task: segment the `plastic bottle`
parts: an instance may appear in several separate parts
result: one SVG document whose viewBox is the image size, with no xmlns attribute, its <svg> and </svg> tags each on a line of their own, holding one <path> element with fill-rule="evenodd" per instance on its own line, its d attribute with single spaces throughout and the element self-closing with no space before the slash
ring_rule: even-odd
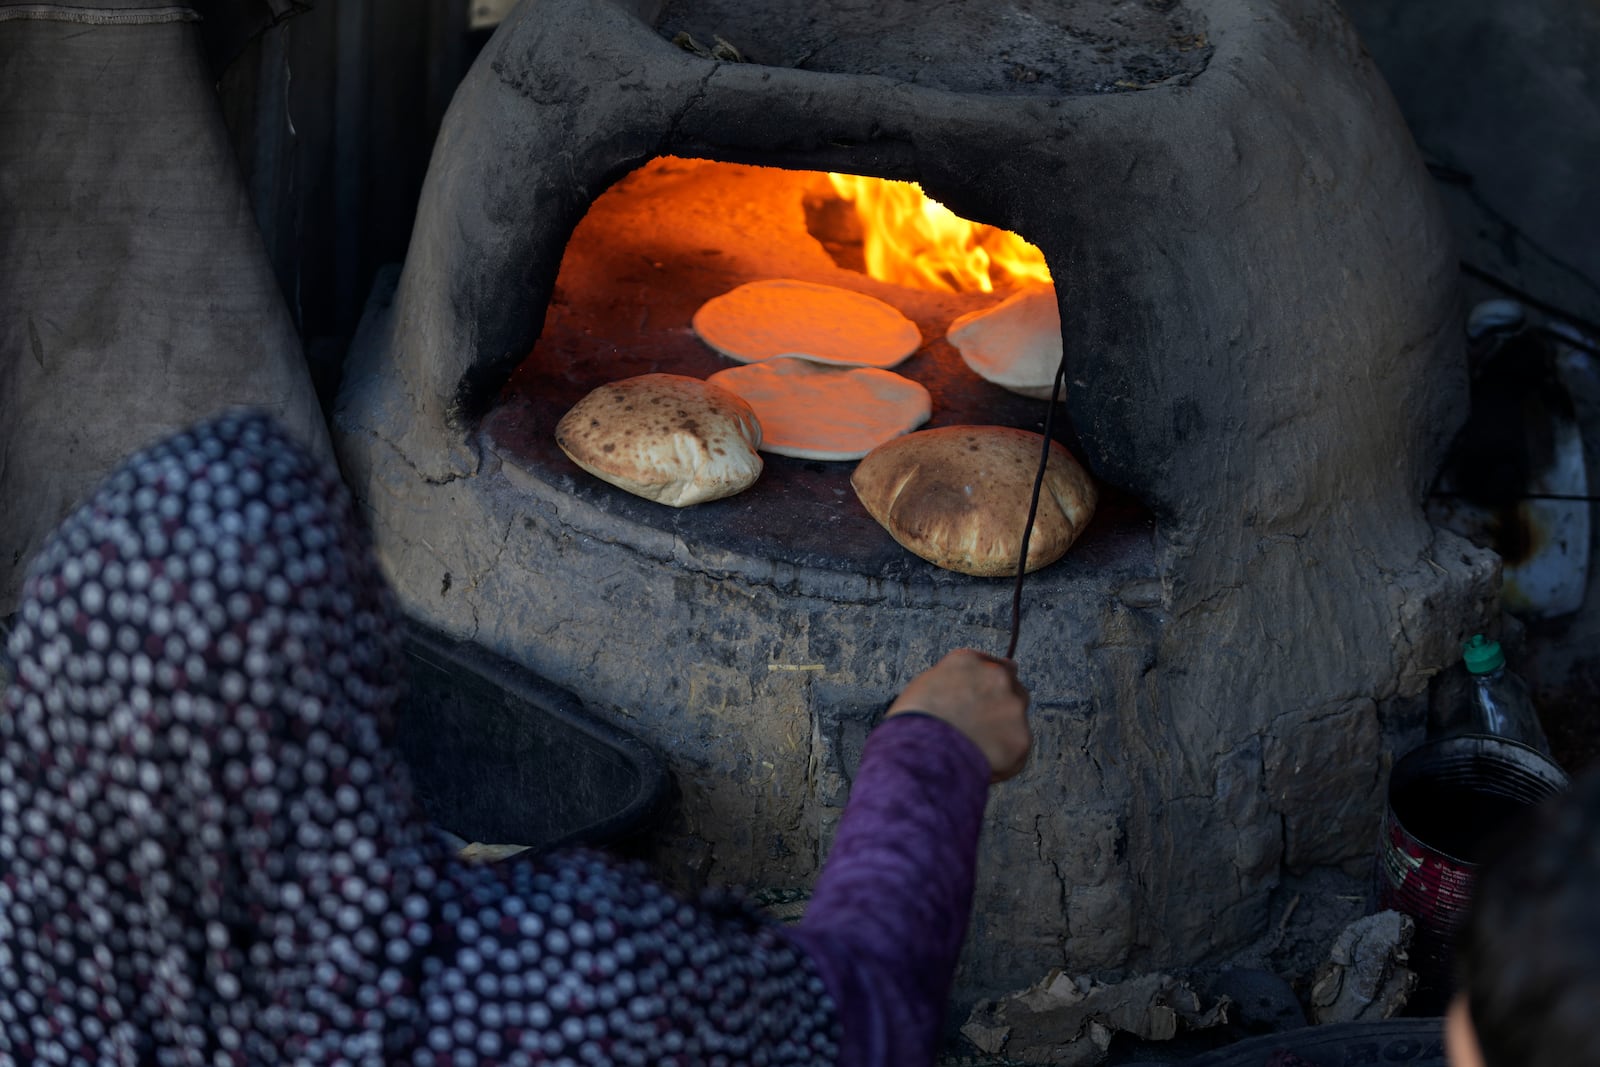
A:
<svg viewBox="0 0 1600 1067">
<path fill-rule="evenodd" d="M 1434 732 L 1439 735 L 1486 734 L 1506 738 L 1529 746 L 1548 756 L 1550 747 L 1525 682 L 1505 666 L 1505 656 L 1499 643 L 1478 633 L 1462 643 L 1464 676 L 1441 692 L 1444 704 Z"/>
</svg>

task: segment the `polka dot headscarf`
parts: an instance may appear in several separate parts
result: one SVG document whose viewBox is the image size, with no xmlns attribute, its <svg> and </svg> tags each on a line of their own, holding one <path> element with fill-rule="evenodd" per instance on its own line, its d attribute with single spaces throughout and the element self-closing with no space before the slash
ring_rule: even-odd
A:
<svg viewBox="0 0 1600 1067">
<path fill-rule="evenodd" d="M 32 566 L 8 649 L 15 673 L 0 721 L 0 1063 L 164 1064 L 827 1063 L 836 1055 L 835 1013 L 812 967 L 776 930 L 735 901 L 683 903 L 631 868 L 583 851 L 480 867 L 458 864 L 417 812 L 391 733 L 402 668 L 391 599 L 341 485 L 262 414 L 236 411 L 133 456 L 60 529 Z"/>
</svg>

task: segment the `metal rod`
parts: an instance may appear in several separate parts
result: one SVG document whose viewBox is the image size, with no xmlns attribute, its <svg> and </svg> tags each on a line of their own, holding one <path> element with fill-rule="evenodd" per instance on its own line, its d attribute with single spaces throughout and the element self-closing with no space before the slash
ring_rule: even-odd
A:
<svg viewBox="0 0 1600 1067">
<path fill-rule="evenodd" d="M 1523 493 L 1507 499 L 1487 503 L 1475 498 L 1472 494 L 1449 491 L 1434 491 L 1428 495 L 1433 498 L 1466 499 L 1481 507 L 1491 507 L 1502 506 L 1513 501 L 1532 500 L 1541 500 L 1587 502 L 1594 502 L 1600 499 L 1595 495 Z"/>
<path fill-rule="evenodd" d="M 1004 659 L 1010 660 L 1014 657 L 1020 635 L 1022 591 L 1027 562 L 1028 550 L 1050 454 L 1054 413 L 1063 389 L 1066 365 L 1066 352 L 1063 344 L 1063 352 L 1053 381 L 1051 394 L 1044 422 L 1040 461 L 1033 484 L 1028 513 L 1021 541 L 1017 571 L 1013 590 L 1011 632 Z"/>
</svg>

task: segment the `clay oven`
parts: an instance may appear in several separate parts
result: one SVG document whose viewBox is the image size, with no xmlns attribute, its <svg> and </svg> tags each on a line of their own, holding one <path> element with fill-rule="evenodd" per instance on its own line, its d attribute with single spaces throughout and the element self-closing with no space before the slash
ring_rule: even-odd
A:
<svg viewBox="0 0 1600 1067">
<path fill-rule="evenodd" d="M 1006 989 L 1028 974 L 1145 969 L 1196 962 L 1248 941 L 1267 923 L 1267 897 L 1285 869 L 1366 862 L 1374 845 L 1386 759 L 1421 730 L 1420 691 L 1491 598 L 1496 560 L 1427 525 L 1418 504 L 1465 405 L 1453 252 L 1409 135 L 1343 14 L 1325 0 L 1114 0 L 1061 4 L 542 0 L 517 7 L 476 63 L 446 117 L 399 284 L 377 292 L 340 396 L 336 442 L 408 610 L 521 662 L 619 717 L 668 756 L 681 797 L 656 853 L 679 879 L 805 887 L 824 855 L 864 734 L 899 685 L 953 644 L 1001 651 L 1010 621 L 1009 585 L 940 571 L 897 548 L 848 493 L 848 465 L 782 462 L 747 495 L 679 512 L 626 496 L 566 465 L 548 436 L 587 381 L 638 373 L 697 344 L 686 330 L 695 302 L 788 258 L 733 191 L 702 249 L 592 248 L 582 294 L 557 289 L 570 238 L 612 184 L 664 157 L 739 165 L 716 180 L 736 188 L 753 166 L 913 180 L 965 217 L 1017 232 L 1042 249 L 1055 277 L 1070 368 L 1061 431 L 1112 500 L 1066 559 L 1029 577 L 1019 661 L 1035 696 L 1036 751 L 1030 772 L 993 795 L 961 997 Z M 981 389 L 945 418 L 1038 427 L 1044 405 Z M 926 352 L 935 379 L 950 355 Z"/>
</svg>

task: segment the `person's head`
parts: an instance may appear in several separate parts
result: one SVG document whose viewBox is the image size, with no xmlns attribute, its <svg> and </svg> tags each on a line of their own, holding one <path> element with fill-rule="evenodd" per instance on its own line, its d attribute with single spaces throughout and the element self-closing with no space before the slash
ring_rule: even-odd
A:
<svg viewBox="0 0 1600 1067">
<path fill-rule="evenodd" d="M 403 664 L 394 602 L 336 470 L 308 453 L 263 413 L 229 412 L 155 444 L 125 461 L 59 528 L 31 565 L 9 647 L 15 669 L 0 716 L 0 994 L 0 1059 L 46 1062 L 70 1057 L 76 1040 L 130 1062 L 189 1062 L 200 1048 L 257 1062 L 353 1062 L 352 1048 L 386 1040 L 402 1048 L 416 1002 L 405 993 L 419 967 L 416 917 L 431 915 L 426 829 L 391 738 Z"/>
<path fill-rule="evenodd" d="M 1560 1064 L 1564 1067 L 1600 1066 L 1600 773 L 1590 773 L 1577 780 L 1570 791 L 1540 806 L 1514 836 L 1509 836 L 1478 872 L 1471 909 L 1459 946 L 1460 990 L 1451 1008 L 1447 1026 L 1452 1067 L 1514 1067 L 1525 1064 Z"/>
</svg>

